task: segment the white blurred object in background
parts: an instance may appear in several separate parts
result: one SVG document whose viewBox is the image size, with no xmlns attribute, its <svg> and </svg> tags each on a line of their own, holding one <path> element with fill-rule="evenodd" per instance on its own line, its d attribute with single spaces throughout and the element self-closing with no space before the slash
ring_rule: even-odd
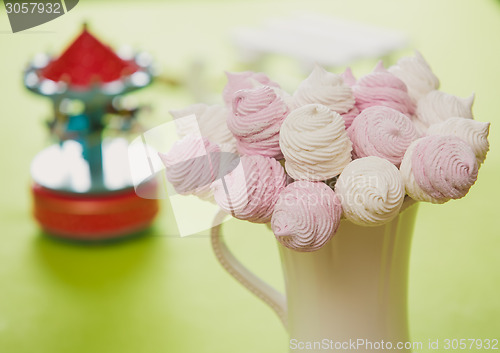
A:
<svg viewBox="0 0 500 353">
<path fill-rule="evenodd" d="M 236 28 L 233 33 L 233 42 L 239 51 L 240 59 L 248 65 L 258 67 L 260 62 L 268 55 L 281 55 L 295 59 L 300 63 L 303 69 L 309 71 L 315 63 L 325 67 L 341 67 L 361 59 L 381 58 L 389 55 L 393 52 L 405 48 L 409 43 L 407 36 L 401 32 L 317 14 L 298 14 L 291 17 L 270 19 L 259 28 Z"/>
</svg>

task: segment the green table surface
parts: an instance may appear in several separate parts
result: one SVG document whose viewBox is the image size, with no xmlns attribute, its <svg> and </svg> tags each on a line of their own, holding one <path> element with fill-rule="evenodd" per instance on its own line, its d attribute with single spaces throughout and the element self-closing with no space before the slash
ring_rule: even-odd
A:
<svg viewBox="0 0 500 353">
<path fill-rule="evenodd" d="M 450 338 L 500 338 L 500 227 L 498 211 L 500 163 L 499 123 L 500 43 L 500 2 L 492 0 L 346 1 L 312 1 L 203 2 L 82 2 L 69 14 L 37 28 L 11 35 L 6 13 L 0 5 L 0 156 L 1 160 L 0 217 L 0 353 L 78 353 L 287 352 L 288 336 L 272 312 L 224 272 L 213 256 L 206 232 L 195 237 L 179 238 L 168 202 L 164 201 L 160 216 L 146 236 L 114 245 L 84 246 L 54 241 L 40 232 L 30 213 L 30 162 L 37 152 L 49 143 L 43 120 L 51 114 L 49 102 L 26 91 L 22 84 L 22 71 L 30 57 L 41 51 L 59 52 L 78 32 L 82 21 L 87 20 L 97 35 L 114 45 L 127 43 L 152 53 L 168 75 L 188 75 L 187 63 L 203 58 L 207 64 L 209 81 L 217 91 L 224 85 L 223 70 L 237 70 L 236 54 L 229 41 L 229 29 L 235 26 L 257 25 L 270 16 L 286 15 L 299 11 L 317 12 L 405 31 L 412 39 L 412 45 L 424 54 L 441 80 L 443 90 L 460 96 L 477 95 L 474 111 L 477 120 L 492 122 L 490 137 L 491 151 L 475 185 L 465 199 L 438 206 L 427 204 L 420 207 L 411 256 L 409 304 L 411 337 L 415 341 Z M 246 265 L 279 288 L 283 288 L 277 251 L 272 234 L 263 226 L 230 220 L 225 227 L 230 245 Z M 154 104 L 150 126 L 169 120 L 167 110 L 193 103 L 186 90 L 156 84 L 139 94 L 140 98 Z"/>
</svg>

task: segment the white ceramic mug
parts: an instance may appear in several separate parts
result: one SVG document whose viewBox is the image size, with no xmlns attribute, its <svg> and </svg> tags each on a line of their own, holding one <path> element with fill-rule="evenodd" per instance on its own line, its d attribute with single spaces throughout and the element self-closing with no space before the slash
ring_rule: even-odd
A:
<svg viewBox="0 0 500 353">
<path fill-rule="evenodd" d="M 413 200 L 406 198 L 399 216 L 385 225 L 374 227 L 359 226 L 343 219 L 335 236 L 319 250 L 314 252 L 297 252 L 278 244 L 285 281 L 286 295 L 281 294 L 250 272 L 234 257 L 226 246 L 220 233 L 221 219 L 226 215 L 221 212 L 216 217 L 212 231 L 212 245 L 217 258 L 225 269 L 241 283 L 265 302 L 276 312 L 290 334 L 290 351 L 301 351 L 316 352 L 353 350 L 355 340 L 358 352 L 394 350 L 396 345 L 409 342 L 407 307 L 408 267 L 411 241 L 417 206 Z M 397 352 L 411 352 L 403 347 Z M 347 349 L 346 342 L 351 345 Z"/>
</svg>

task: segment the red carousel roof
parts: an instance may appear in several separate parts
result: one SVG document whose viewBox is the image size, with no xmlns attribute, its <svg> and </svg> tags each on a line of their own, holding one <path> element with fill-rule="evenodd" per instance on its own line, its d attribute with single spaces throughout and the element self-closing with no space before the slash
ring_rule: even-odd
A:
<svg viewBox="0 0 500 353">
<path fill-rule="evenodd" d="M 86 25 L 81 33 L 76 39 L 58 58 L 50 62 L 46 67 L 41 70 L 40 75 L 45 78 L 55 81 L 59 81 L 64 80 L 72 85 L 81 86 L 88 86 L 92 83 L 97 82 L 108 83 L 129 75 L 137 71 L 138 67 L 134 62 L 122 60 L 110 47 L 105 45 L 87 31 Z"/>
</svg>

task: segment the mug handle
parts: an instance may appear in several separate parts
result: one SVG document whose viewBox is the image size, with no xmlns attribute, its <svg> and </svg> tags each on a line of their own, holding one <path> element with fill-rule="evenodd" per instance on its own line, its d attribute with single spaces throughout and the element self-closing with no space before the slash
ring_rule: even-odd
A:
<svg viewBox="0 0 500 353">
<path fill-rule="evenodd" d="M 227 215 L 224 211 L 219 210 L 214 219 L 211 231 L 211 240 L 212 248 L 217 259 L 224 269 L 240 283 L 264 302 L 277 314 L 284 327 L 287 328 L 287 307 L 285 295 L 275 289 L 251 272 L 239 261 L 235 257 L 231 252 L 225 243 L 221 231 L 222 222 Z"/>
</svg>

